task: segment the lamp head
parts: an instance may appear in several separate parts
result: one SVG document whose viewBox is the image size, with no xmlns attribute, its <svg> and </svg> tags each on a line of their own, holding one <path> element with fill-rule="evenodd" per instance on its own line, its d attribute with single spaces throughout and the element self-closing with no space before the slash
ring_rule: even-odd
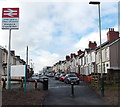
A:
<svg viewBox="0 0 120 107">
<path fill-rule="evenodd" d="M 101 3 L 97 1 L 90 1 L 89 4 L 98 5 Z"/>
</svg>

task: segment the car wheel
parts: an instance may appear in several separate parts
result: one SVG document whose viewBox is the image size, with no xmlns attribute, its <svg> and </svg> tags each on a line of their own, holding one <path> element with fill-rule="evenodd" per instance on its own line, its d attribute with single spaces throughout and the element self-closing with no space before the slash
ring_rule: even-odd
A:
<svg viewBox="0 0 120 107">
<path fill-rule="evenodd" d="M 66 84 L 68 83 L 64 80 L 64 81 Z"/>
<path fill-rule="evenodd" d="M 69 84 L 69 81 L 67 79 L 67 84 Z"/>
</svg>

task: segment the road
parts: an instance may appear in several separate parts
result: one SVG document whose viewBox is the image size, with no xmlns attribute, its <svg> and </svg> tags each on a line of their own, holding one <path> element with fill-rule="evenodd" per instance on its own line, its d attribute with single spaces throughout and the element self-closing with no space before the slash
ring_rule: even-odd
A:
<svg viewBox="0 0 120 107">
<path fill-rule="evenodd" d="M 66 84 L 63 82 L 58 81 L 60 80 L 56 80 L 53 78 L 49 78 L 49 86 L 48 95 L 45 99 L 43 103 L 44 106 L 47 107 L 47 105 L 107 105 L 106 102 L 103 101 L 99 95 L 98 95 L 91 89 L 86 86 L 86 83 L 82 82 L 81 81 L 79 85 L 74 85 L 74 96 L 72 96 L 71 91 L 71 86 L 70 84 Z"/>
</svg>

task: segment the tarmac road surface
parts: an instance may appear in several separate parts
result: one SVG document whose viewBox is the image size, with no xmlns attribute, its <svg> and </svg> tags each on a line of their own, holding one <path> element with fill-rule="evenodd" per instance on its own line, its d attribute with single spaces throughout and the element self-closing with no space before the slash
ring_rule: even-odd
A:
<svg viewBox="0 0 120 107">
<path fill-rule="evenodd" d="M 46 107 L 50 105 L 52 106 L 53 105 L 107 105 L 107 103 L 102 99 L 101 98 L 99 95 L 94 92 L 95 91 L 91 89 L 85 85 L 87 83 L 82 82 L 81 81 L 79 85 L 74 85 L 74 97 L 72 94 L 71 90 L 71 86 L 70 84 L 66 84 L 63 82 L 58 81 L 60 80 L 56 80 L 53 78 L 49 78 L 49 84 L 48 95 L 45 99 L 43 103 L 43 107 Z"/>
</svg>

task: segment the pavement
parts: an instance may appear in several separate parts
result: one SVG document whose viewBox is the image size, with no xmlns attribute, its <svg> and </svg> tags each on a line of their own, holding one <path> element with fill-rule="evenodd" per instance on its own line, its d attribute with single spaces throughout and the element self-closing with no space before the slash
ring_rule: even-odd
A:
<svg viewBox="0 0 120 107">
<path fill-rule="evenodd" d="M 75 105 L 73 106 L 88 105 L 86 106 L 91 105 L 95 105 L 93 106 L 99 105 L 101 107 L 103 105 L 107 105 L 107 104 L 99 95 L 95 93 L 95 91 L 85 85 L 85 83 L 81 82 L 80 81 L 80 85 L 74 85 L 74 95 L 72 95 L 71 85 L 70 84 L 66 84 L 57 80 L 57 81 L 53 79 L 49 79 L 49 86 L 48 95 L 45 99 L 43 103 L 43 107 L 46 107 L 51 105 L 51 106 L 55 105 L 59 106 L 58 105 L 60 106 L 65 105 Z"/>
</svg>

